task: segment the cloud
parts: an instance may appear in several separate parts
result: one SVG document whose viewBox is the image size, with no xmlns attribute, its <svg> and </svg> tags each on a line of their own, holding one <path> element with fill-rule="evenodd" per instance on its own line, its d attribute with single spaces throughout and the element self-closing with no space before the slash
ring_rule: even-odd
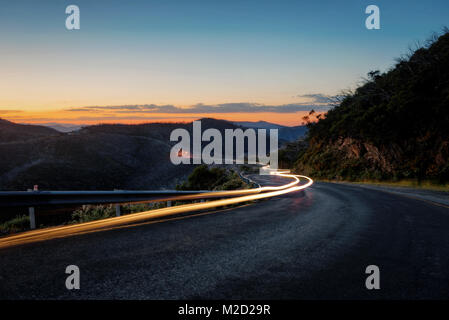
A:
<svg viewBox="0 0 449 320">
<path fill-rule="evenodd" d="M 208 105 L 200 103 L 187 107 L 179 107 L 172 105 L 157 105 L 153 104 L 139 105 L 107 106 L 96 106 L 80 107 L 67 109 L 67 111 L 76 112 L 84 112 L 88 111 L 93 112 L 106 112 L 110 111 L 114 113 L 159 113 L 182 114 L 188 114 L 239 113 L 264 113 L 268 112 L 279 113 L 294 113 L 302 111 L 308 111 L 312 110 L 325 112 L 332 108 L 332 106 L 324 104 L 305 104 L 301 103 L 277 105 L 268 105 L 253 103 L 241 102 L 243 103 L 228 103 L 213 105 Z"/>
<path fill-rule="evenodd" d="M 335 100 L 333 96 L 330 96 L 325 94 L 317 93 L 315 94 L 306 94 L 298 95 L 295 97 L 300 98 L 304 98 L 311 99 L 312 101 L 312 103 L 324 104 L 328 104 Z"/>
<path fill-rule="evenodd" d="M 4 114 L 17 113 L 21 112 L 23 111 L 17 110 L 1 110 L 0 108 L 0 114 Z"/>
<path fill-rule="evenodd" d="M 120 116 L 110 115 L 106 116 L 102 115 L 92 116 L 68 117 L 60 117 L 56 118 L 44 117 L 15 117 L 10 119 L 12 120 L 22 122 L 28 122 L 32 121 L 33 123 L 40 122 L 38 123 L 47 122 L 51 122 L 60 123 L 61 121 L 72 122 L 74 121 L 79 122 L 88 122 L 93 121 L 97 122 L 106 121 L 113 121 L 136 120 L 156 121 L 161 120 L 165 120 L 168 118 L 165 116 L 141 116 L 137 117 L 130 115 Z M 180 120 L 188 120 L 192 118 L 188 116 L 173 116 L 175 117 L 170 117 L 170 121 L 175 119 Z"/>
</svg>

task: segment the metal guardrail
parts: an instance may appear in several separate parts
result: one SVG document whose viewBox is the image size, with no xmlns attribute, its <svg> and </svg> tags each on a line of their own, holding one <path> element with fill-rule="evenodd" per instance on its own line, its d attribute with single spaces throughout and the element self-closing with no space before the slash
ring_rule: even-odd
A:
<svg viewBox="0 0 449 320">
<path fill-rule="evenodd" d="M 214 191 L 178 191 L 174 190 L 160 191 L 138 191 L 116 190 L 114 191 L 25 191 L 0 192 L 0 207 L 25 207 L 51 205 L 66 205 L 89 204 L 124 203 L 147 201 L 168 201 L 175 197 L 186 196 L 192 196 L 202 194 L 208 197 L 214 197 Z"/>
<path fill-rule="evenodd" d="M 13 246 L 40 241 L 103 230 L 108 230 L 127 225 L 136 225 L 151 219 L 157 219 L 169 216 L 173 216 L 222 207 L 270 198 L 305 189 L 313 184 L 313 180 L 305 176 L 291 174 L 281 171 L 277 175 L 284 177 L 293 178 L 295 181 L 279 186 L 266 186 L 258 188 L 228 191 L 219 191 L 179 196 L 176 199 L 183 197 L 189 197 L 189 199 L 199 199 L 202 203 L 186 203 L 170 207 L 168 202 L 166 208 L 157 208 L 154 210 L 145 210 L 138 213 L 131 214 L 120 217 L 113 217 L 85 223 L 65 225 L 51 228 L 46 228 L 36 231 L 32 231 L 6 237 L 0 237 L 0 248 Z M 209 197 L 215 197 L 220 199 L 212 201 L 202 201 Z M 309 181 L 305 184 L 298 185 L 302 178 Z M 34 211 L 30 213 L 30 225 L 31 223 L 31 213 L 34 217 Z M 116 208 L 122 207 L 116 203 Z M 155 201 L 162 201 L 160 198 Z"/>
<path fill-rule="evenodd" d="M 160 191 L 130 191 L 126 190 L 104 191 L 46 191 L 31 190 L 27 191 L 22 191 L 0 192 L 0 208 L 28 207 L 30 223 L 30 229 L 36 229 L 36 218 L 35 207 L 41 206 L 64 205 L 110 204 L 115 204 L 116 216 L 121 216 L 120 204 L 127 203 L 161 202 L 166 200 L 167 206 L 171 206 L 171 200 L 188 200 L 223 197 L 222 192 L 206 191 L 178 191 L 174 190 Z"/>
<path fill-rule="evenodd" d="M 174 190 L 154 191 L 140 191 L 117 190 L 113 191 L 22 191 L 0 192 L 0 208 L 28 207 L 30 223 L 30 229 L 36 229 L 36 218 L 35 207 L 43 206 L 64 205 L 115 204 L 116 212 L 116 216 L 121 216 L 121 211 L 120 204 L 133 203 L 167 202 L 167 206 L 171 206 L 173 200 L 199 200 L 219 198 L 227 198 L 240 196 L 247 193 L 249 190 L 221 191 L 178 191 Z M 257 189 L 252 190 L 257 193 Z"/>
<path fill-rule="evenodd" d="M 193 199 L 216 198 L 239 196 L 239 190 L 235 190 L 233 194 L 228 192 L 225 196 L 222 191 L 195 190 L 189 191 L 167 190 L 137 190 L 133 191 L 129 190 L 99 191 L 51 191 L 31 190 L 25 191 L 0 191 L 0 208 L 11 207 L 25 207 L 55 205 L 101 204 L 114 203 L 155 202 L 172 200 L 181 198 L 187 200 Z M 247 176 L 239 172 L 240 177 L 246 182 L 259 188 L 262 186 Z"/>
<path fill-rule="evenodd" d="M 198 190 L 192 191 L 163 190 L 151 191 L 135 191 L 125 190 L 103 191 L 39 191 L 35 185 L 35 190 L 21 191 L 4 191 L 0 192 L 0 208 L 28 207 L 29 211 L 30 223 L 31 230 L 36 227 L 35 216 L 35 207 L 44 206 L 63 205 L 116 204 L 116 215 L 120 217 L 120 204 L 130 203 L 167 202 L 167 206 L 171 206 L 172 200 L 200 200 L 218 198 L 227 198 L 241 196 L 249 192 L 254 193 L 260 192 L 260 185 L 249 178 L 240 174 L 242 178 L 249 183 L 259 187 L 251 190 L 217 191 Z"/>
</svg>

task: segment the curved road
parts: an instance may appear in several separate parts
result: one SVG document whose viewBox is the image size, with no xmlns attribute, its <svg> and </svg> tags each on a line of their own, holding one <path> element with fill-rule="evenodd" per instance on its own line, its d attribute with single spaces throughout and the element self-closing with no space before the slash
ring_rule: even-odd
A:
<svg viewBox="0 0 449 320">
<path fill-rule="evenodd" d="M 193 299 L 197 298 L 216 299 L 310 299 L 449 298 L 449 208 L 407 197 L 350 185 L 316 183 L 309 188 L 239 208 L 181 218 L 174 220 L 82 235 L 13 247 L 0 249 L 0 299 Z M 65 268 L 73 263 L 81 269 L 81 289 L 69 291 L 65 287 Z M 380 290 L 366 290 L 365 285 L 365 267 L 372 264 L 380 266 Z M 261 184 L 285 183 L 285 179 L 278 177 L 258 177 Z"/>
</svg>

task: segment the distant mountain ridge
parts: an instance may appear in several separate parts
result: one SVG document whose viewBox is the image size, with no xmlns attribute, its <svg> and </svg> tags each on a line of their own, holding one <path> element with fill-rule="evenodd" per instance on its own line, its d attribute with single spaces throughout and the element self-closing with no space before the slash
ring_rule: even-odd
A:
<svg viewBox="0 0 449 320">
<path fill-rule="evenodd" d="M 0 118 L 0 143 L 8 142 L 21 141 L 30 139 L 34 139 L 42 137 L 56 136 L 59 135 L 59 132 L 51 128 L 45 127 L 47 126 L 18 124 L 10 121 L 5 120 Z"/>
<path fill-rule="evenodd" d="M 38 125 L 48 127 L 64 133 L 76 131 L 87 125 L 78 125 L 67 123 L 62 123 L 50 122 L 48 123 L 39 123 L 35 125 Z"/>
<path fill-rule="evenodd" d="M 264 121 L 259 121 L 257 122 L 232 122 L 235 124 L 245 128 L 264 129 L 278 129 L 279 139 L 281 144 L 287 142 L 292 142 L 305 137 L 307 130 L 307 126 L 296 126 L 290 127 L 268 122 Z"/>
<path fill-rule="evenodd" d="M 286 128 L 286 126 L 281 125 L 264 121 L 250 122 L 241 121 L 239 122 L 232 122 L 235 124 L 244 127 L 248 128 L 265 129 L 275 129 Z"/>
</svg>

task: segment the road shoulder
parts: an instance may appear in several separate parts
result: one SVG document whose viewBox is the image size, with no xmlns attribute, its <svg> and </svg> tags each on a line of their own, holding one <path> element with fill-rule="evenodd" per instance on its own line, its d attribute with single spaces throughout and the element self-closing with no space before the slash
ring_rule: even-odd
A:
<svg viewBox="0 0 449 320">
<path fill-rule="evenodd" d="M 332 183 L 354 186 L 372 190 L 376 190 L 398 195 L 419 200 L 425 201 L 437 205 L 449 208 L 449 192 L 428 190 L 411 188 L 407 187 L 401 187 L 387 186 L 366 184 L 347 182 L 329 182 Z"/>
</svg>

